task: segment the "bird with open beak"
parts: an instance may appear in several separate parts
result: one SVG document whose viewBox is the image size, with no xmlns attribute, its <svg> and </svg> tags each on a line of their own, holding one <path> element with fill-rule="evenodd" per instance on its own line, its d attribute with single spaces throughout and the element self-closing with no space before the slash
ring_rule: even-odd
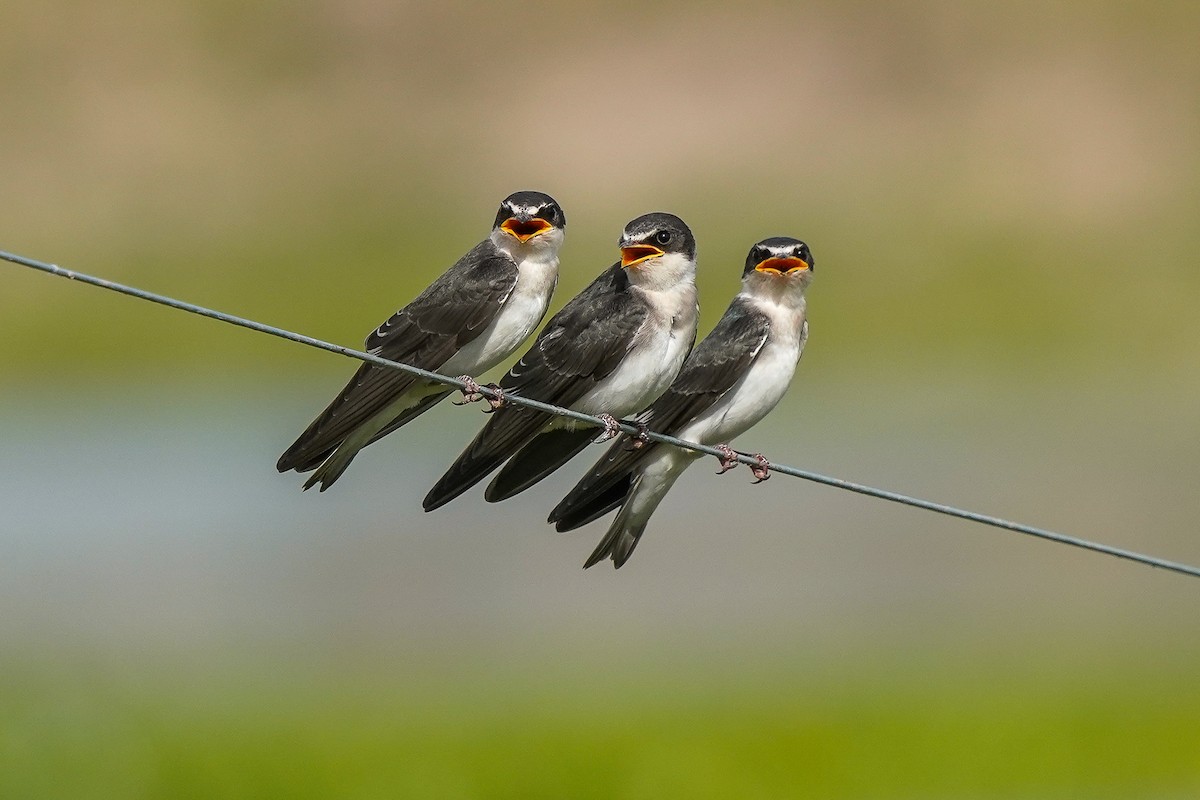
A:
<svg viewBox="0 0 1200 800">
<path fill-rule="evenodd" d="M 728 442 L 762 420 L 780 402 L 790 383 L 808 337 L 805 293 L 816 265 L 807 244 L 797 239 L 778 237 L 761 240 L 750 249 L 743 271 L 742 288 L 711 333 L 693 350 L 670 388 L 636 420 L 650 430 L 724 450 L 722 473 L 737 464 Z M 623 433 L 591 470 L 552 511 L 548 518 L 560 532 L 576 529 L 615 509 L 620 509 L 585 568 L 610 558 L 617 569 L 627 561 L 640 539 L 651 516 L 677 478 L 701 454 L 660 443 L 640 444 Z M 760 481 L 768 477 L 769 464 L 760 456 L 754 471 Z"/>
<path fill-rule="evenodd" d="M 489 236 L 462 257 L 409 304 L 395 313 L 366 339 L 367 351 L 383 358 L 442 373 L 476 375 L 492 368 L 515 351 L 543 319 L 558 279 L 558 255 L 564 236 L 566 217 L 554 199 L 542 192 L 520 191 L 502 201 Z M 312 472 L 303 488 L 319 484 L 322 492 L 334 483 L 362 448 L 401 427 L 450 394 L 454 390 L 396 369 L 363 363 L 347 385 L 277 461 L 278 471 Z"/>
<path fill-rule="evenodd" d="M 698 311 L 695 282 L 696 246 L 692 232 L 680 218 L 666 213 L 651 213 L 635 219 L 626 226 L 619 241 L 620 259 L 549 320 L 531 347 L 500 381 L 500 391 L 596 415 L 625 416 L 646 407 L 670 385 L 695 341 Z M 504 464 L 484 495 L 490 502 L 505 499 L 538 482 L 585 448 L 596 436 L 596 428 L 511 403 L 494 410 L 485 426 L 424 498 L 426 512 L 449 502 Z"/>
</svg>

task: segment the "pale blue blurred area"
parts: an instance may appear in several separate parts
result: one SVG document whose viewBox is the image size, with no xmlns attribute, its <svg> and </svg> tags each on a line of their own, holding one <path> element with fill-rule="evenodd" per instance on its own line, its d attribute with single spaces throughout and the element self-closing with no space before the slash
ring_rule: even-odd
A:
<svg viewBox="0 0 1200 800">
<path fill-rule="evenodd" d="M 311 639 L 403 648 L 405 642 L 588 650 L 600 637 L 608 656 L 684 642 L 717 656 L 730 641 L 768 653 L 786 653 L 801 643 L 863 648 L 879 637 L 899 637 L 901 648 L 918 647 L 929 637 L 1142 638 L 1190 629 L 1199 602 L 1187 578 L 780 476 L 754 487 L 746 470 L 717 478 L 709 459 L 694 465 L 655 518 L 633 561 L 622 571 L 578 569 L 604 525 L 560 536 L 543 523 L 544 515 L 585 466 L 583 459 L 514 501 L 489 506 L 475 491 L 433 515 L 420 512 L 419 499 L 483 417 L 473 408 L 440 407 L 404 432 L 364 451 L 344 480 L 324 494 L 299 492 L 299 476 L 275 474 L 272 460 L 308 416 L 305 406 L 259 391 L 198 395 L 157 388 L 130 398 L 116 393 L 92 396 L 84 409 L 59 397 L 20 395 L 20 404 L 5 403 L 6 456 L 0 463 L 0 507 L 5 508 L 0 585 L 6 639 L 44 646 L 75 640 L 106 651 L 152 641 L 170 650 L 258 642 L 261 648 Z M 1068 533 L 1196 564 L 1200 558 L 1189 504 L 1200 465 L 1196 428 L 1163 431 L 1157 417 L 1110 414 L 1107 396 L 984 392 L 963 386 L 952 399 L 931 388 L 900 387 L 879 396 L 839 387 L 814 388 L 803 370 L 788 408 L 740 442 L 786 463 L 1054 528 Z M 1066 421 L 1051 414 L 1065 402 L 1074 408 Z"/>
</svg>

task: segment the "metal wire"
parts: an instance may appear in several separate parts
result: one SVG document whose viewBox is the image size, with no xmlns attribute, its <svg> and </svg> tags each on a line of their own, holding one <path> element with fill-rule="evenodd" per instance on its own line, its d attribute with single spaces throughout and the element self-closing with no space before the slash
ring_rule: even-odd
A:
<svg viewBox="0 0 1200 800">
<path fill-rule="evenodd" d="M 794 467 L 771 463 L 771 473 L 786 475 L 869 496 L 938 513 L 1199 578 L 1200 568 L 1012 521 L 861 484 Z M 84 283 L 331 352 L 383 367 L 397 369 L 459 389 L 467 388 L 465 382 L 453 377 L 382 358 L 372 354 L 136 288 L 0 250 L 0 259 L 57 276 Z M 565 417 L 598 427 L 605 427 L 605 421 L 597 417 L 512 394 L 505 394 L 502 399 L 506 402 Z M 720 458 L 726 455 L 719 449 L 652 431 L 643 433 L 651 440 Z M 752 466 L 760 464 L 756 457 L 737 452 L 737 461 Z M 623 432 L 635 435 L 643 432 L 627 423 L 619 423 Z M 498 398 L 499 393 L 483 385 L 479 391 L 487 397 Z"/>
</svg>

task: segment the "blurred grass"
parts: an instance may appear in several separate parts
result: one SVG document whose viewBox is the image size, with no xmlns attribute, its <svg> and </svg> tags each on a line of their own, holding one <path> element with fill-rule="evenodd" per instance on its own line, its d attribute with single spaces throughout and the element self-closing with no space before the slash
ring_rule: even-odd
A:
<svg viewBox="0 0 1200 800">
<path fill-rule="evenodd" d="M 632 798 L 757 796 L 842 798 L 1188 797 L 1200 790 L 1200 690 L 1184 653 L 1160 663 L 1104 652 L 1059 663 L 975 653 L 906 653 L 881 664 L 868 654 L 844 654 L 817 668 L 803 660 L 739 666 L 727 674 L 690 663 L 600 662 L 568 671 L 562 663 L 541 665 L 534 673 L 516 665 L 463 664 L 437 671 L 385 660 L 386 670 L 339 662 L 309 673 L 283 658 L 270 671 L 261 663 L 103 663 L 70 659 L 41 664 L 6 659 L 0 683 L 0 794 L 6 797 L 141 798 L 366 797 L 597 797 Z"/>
</svg>

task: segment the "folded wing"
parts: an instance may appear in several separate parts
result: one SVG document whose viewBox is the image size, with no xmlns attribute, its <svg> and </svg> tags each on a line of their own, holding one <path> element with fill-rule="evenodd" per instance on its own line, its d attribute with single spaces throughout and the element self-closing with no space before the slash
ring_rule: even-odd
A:
<svg viewBox="0 0 1200 800">
<path fill-rule="evenodd" d="M 483 242 L 467 254 L 409 304 L 396 313 L 368 337 L 365 347 L 373 355 L 433 371 L 481 333 L 494 319 L 516 284 L 518 273 L 514 261 L 499 253 L 491 242 Z M 416 377 L 396 369 L 364 363 L 342 391 L 280 458 L 276 467 L 282 472 L 291 469 L 306 471 L 315 468 L 355 429 L 378 414 L 416 382 Z"/>
<path fill-rule="evenodd" d="M 669 435 L 676 434 L 709 408 L 747 373 L 767 340 L 770 325 L 767 317 L 735 299 L 715 328 L 690 354 L 676 380 L 663 396 L 637 418 L 650 430 Z M 581 527 L 620 505 L 625 500 L 634 473 L 641 462 L 662 445 L 652 442 L 636 449 L 630 448 L 629 436 L 621 436 L 592 469 L 551 512 L 549 520 L 561 532 Z"/>
<path fill-rule="evenodd" d="M 553 317 L 532 346 L 499 382 L 502 389 L 508 393 L 568 407 L 616 369 L 630 348 L 647 315 L 646 307 L 628 291 L 628 278 L 620 266 L 615 264 Z M 424 506 L 428 512 L 450 501 L 485 477 L 530 440 L 546 425 L 553 415 L 510 404 L 494 412 L 480 432 L 426 496 Z"/>
</svg>

